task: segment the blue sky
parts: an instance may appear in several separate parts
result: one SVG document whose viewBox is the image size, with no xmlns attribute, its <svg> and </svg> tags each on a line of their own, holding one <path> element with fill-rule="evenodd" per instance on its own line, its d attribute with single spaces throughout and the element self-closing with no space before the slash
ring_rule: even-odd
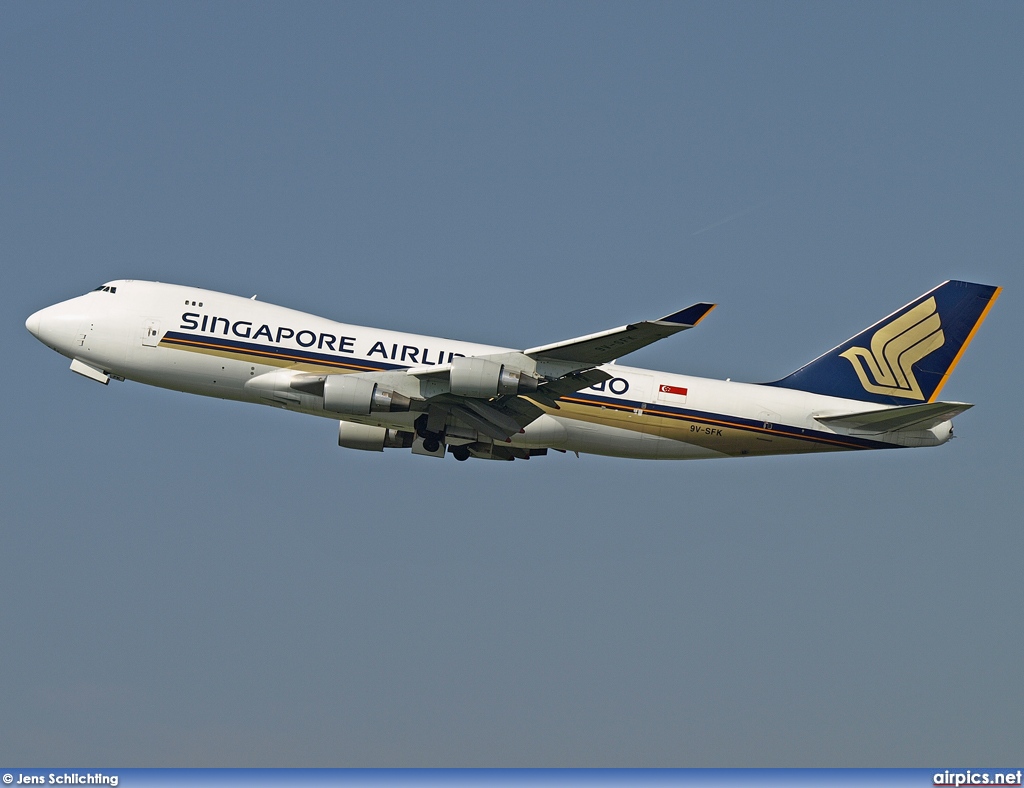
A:
<svg viewBox="0 0 1024 788">
<path fill-rule="evenodd" d="M 0 299 L 10 402 L 1 421 L 0 644 L 0 758 L 13 762 L 201 766 L 928 766 L 1013 760 L 1024 723 L 1021 654 L 1021 373 L 1022 207 L 1021 6 L 1008 3 L 714 3 L 74 4 L 10 2 L 0 7 Z M 259 298 L 344 321 L 524 348 L 659 315 L 703 299 L 722 304 L 698 329 L 631 355 L 628 364 L 755 382 L 776 379 L 949 277 L 1006 288 L 942 396 L 978 404 L 957 420 L 957 441 L 935 450 L 668 464 L 558 455 L 514 464 L 437 462 L 399 452 L 372 455 L 338 450 L 331 422 L 121 383 L 103 388 L 77 376 L 23 328 L 30 312 L 119 277 L 186 283 Z"/>
</svg>

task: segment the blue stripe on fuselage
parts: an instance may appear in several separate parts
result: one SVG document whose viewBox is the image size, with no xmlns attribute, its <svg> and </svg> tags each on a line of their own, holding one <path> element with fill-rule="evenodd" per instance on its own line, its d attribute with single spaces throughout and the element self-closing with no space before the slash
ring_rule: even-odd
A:
<svg viewBox="0 0 1024 788">
<path fill-rule="evenodd" d="M 270 359 L 283 359 L 296 363 L 304 363 L 364 371 L 382 371 L 408 368 L 406 366 L 368 359 L 364 359 L 320 353 L 305 349 L 275 347 L 254 343 L 242 342 L 238 340 L 168 331 L 160 342 L 183 349 L 194 348 L 216 349 L 226 352 L 255 356 Z"/>
</svg>

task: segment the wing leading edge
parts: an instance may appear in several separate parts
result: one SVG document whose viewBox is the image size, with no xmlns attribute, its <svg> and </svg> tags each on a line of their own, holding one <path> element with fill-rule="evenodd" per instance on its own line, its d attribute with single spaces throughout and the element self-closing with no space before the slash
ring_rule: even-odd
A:
<svg viewBox="0 0 1024 788">
<path fill-rule="evenodd" d="M 681 331 L 694 327 L 715 308 L 715 304 L 699 303 L 656 320 L 638 322 L 604 331 L 551 344 L 535 347 L 523 351 L 525 355 L 537 359 L 543 358 L 583 366 L 578 368 L 593 367 L 616 360 L 620 357 Z"/>
</svg>

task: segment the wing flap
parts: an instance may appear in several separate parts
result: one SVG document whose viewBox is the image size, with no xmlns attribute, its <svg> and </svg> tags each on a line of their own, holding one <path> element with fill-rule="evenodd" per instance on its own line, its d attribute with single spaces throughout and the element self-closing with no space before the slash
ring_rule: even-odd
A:
<svg viewBox="0 0 1024 788">
<path fill-rule="evenodd" d="M 612 379 L 612 375 L 600 369 L 592 369 L 580 372 L 572 373 L 544 384 L 536 392 L 524 396 L 539 399 L 535 394 L 539 394 L 543 397 L 552 401 L 556 400 L 562 396 L 567 395 Z"/>
</svg>

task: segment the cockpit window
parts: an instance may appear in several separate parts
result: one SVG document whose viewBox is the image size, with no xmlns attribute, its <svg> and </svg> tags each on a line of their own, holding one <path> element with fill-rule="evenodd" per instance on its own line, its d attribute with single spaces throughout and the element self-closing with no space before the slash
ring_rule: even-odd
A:
<svg viewBox="0 0 1024 788">
<path fill-rule="evenodd" d="M 110 286 L 102 285 L 96 288 L 95 288 L 94 292 L 98 291 L 107 292 L 114 294 L 117 290 L 116 286 Z"/>
</svg>

